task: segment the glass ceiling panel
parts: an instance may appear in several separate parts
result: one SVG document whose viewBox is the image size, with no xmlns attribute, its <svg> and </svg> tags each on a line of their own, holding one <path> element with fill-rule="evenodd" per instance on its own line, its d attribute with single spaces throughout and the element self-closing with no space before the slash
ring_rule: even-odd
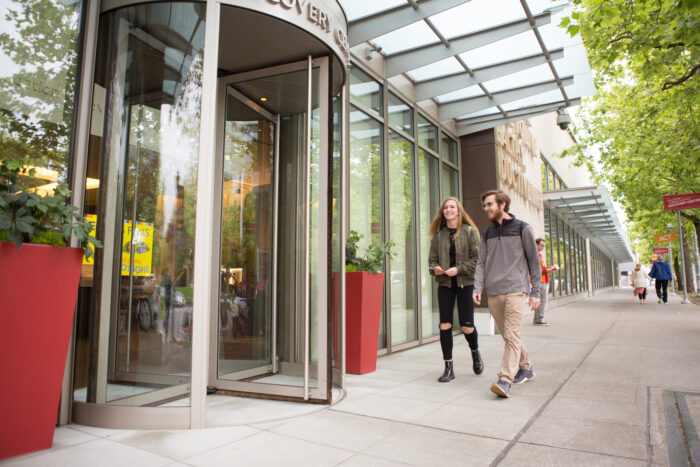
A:
<svg viewBox="0 0 700 467">
<path fill-rule="evenodd" d="M 399 5 L 407 4 L 406 0 L 338 0 L 346 14 L 348 21 L 353 21 L 360 18 L 379 12 L 392 8 Z"/>
<path fill-rule="evenodd" d="M 530 30 L 461 54 L 459 55 L 467 64 L 472 69 L 503 62 L 517 58 L 543 52 L 540 47 L 533 32 Z"/>
<path fill-rule="evenodd" d="M 457 117 L 457 121 L 458 120 L 466 118 L 472 118 L 489 115 L 496 115 L 494 114 L 502 115 L 500 111 L 499 111 L 497 107 L 492 107 L 487 109 L 479 111 L 469 114 L 467 114 Z"/>
<path fill-rule="evenodd" d="M 570 4 L 566 1 L 560 2 L 556 2 L 553 0 L 527 0 L 526 2 L 528 5 L 532 14 L 536 15 L 545 11 L 546 10 L 550 10 L 554 12 L 558 11 L 559 8 L 570 8 Z"/>
<path fill-rule="evenodd" d="M 440 40 L 424 21 L 419 21 L 374 39 L 372 42 L 382 47 L 382 52 L 389 55 L 420 46 L 436 42 Z"/>
<path fill-rule="evenodd" d="M 459 72 L 465 71 L 461 64 L 453 57 L 452 57 L 412 70 L 406 73 L 415 81 L 422 81 Z"/>
<path fill-rule="evenodd" d="M 553 80 L 554 78 L 550 68 L 546 63 L 538 66 L 524 70 L 498 78 L 483 83 L 487 90 L 492 93 L 542 82 Z"/>
<path fill-rule="evenodd" d="M 586 52 L 582 43 L 565 48 L 564 53 L 564 58 L 553 62 L 559 76 L 564 76 L 581 74 L 590 72 L 590 68 L 588 62 Z"/>
<path fill-rule="evenodd" d="M 569 35 L 565 28 L 559 27 L 559 25 L 563 17 L 570 15 L 570 9 L 566 9 L 551 15 L 551 23 L 550 23 L 538 28 L 539 31 L 544 43 L 548 49 L 551 49 L 559 47 L 565 47 L 579 43 L 581 43 L 580 35 L 572 37 Z"/>
<path fill-rule="evenodd" d="M 493 0 L 472 0 L 466 3 L 435 15 L 430 18 L 433 23 L 446 38 L 459 36 L 524 18 L 525 14 L 519 0 L 498 0 L 498 7 L 494 9 Z"/>
<path fill-rule="evenodd" d="M 478 85 L 474 85 L 460 90 L 438 96 L 436 98 L 439 103 L 443 103 L 461 99 L 464 99 L 477 96 L 483 96 L 484 94 Z"/>
<path fill-rule="evenodd" d="M 555 103 L 565 100 L 559 90 L 553 90 L 533 96 L 515 101 L 502 105 L 502 108 L 506 111 L 511 111 L 523 108 L 542 105 L 549 103 Z"/>
<path fill-rule="evenodd" d="M 564 87 L 565 91 L 570 99 L 589 96 L 595 94 L 596 90 L 590 73 L 585 74 L 574 76 L 574 84 Z"/>
</svg>

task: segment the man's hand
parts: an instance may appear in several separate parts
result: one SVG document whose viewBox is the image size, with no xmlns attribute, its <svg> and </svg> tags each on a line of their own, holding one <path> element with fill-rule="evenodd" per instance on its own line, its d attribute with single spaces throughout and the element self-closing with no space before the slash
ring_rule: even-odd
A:
<svg viewBox="0 0 700 467">
<path fill-rule="evenodd" d="M 538 308 L 541 303 L 541 299 L 539 298 L 529 297 L 528 302 L 529 305 L 531 310 L 536 310 L 534 309 Z"/>
<path fill-rule="evenodd" d="M 433 268 L 435 275 L 440 275 L 445 274 L 445 271 L 438 265 Z"/>
<path fill-rule="evenodd" d="M 473 300 L 476 305 L 480 305 L 481 303 L 481 293 L 473 293 Z"/>
<path fill-rule="evenodd" d="M 450 277 L 453 277 L 457 275 L 458 274 L 458 270 L 456 267 L 452 267 L 445 271 L 445 274 Z"/>
</svg>

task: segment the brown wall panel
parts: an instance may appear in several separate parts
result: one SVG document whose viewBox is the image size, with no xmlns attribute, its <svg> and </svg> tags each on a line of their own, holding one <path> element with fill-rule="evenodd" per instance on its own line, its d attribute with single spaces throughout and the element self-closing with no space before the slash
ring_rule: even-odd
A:
<svg viewBox="0 0 700 467">
<path fill-rule="evenodd" d="M 476 133 L 467 135 L 460 138 L 461 152 L 463 206 L 481 231 L 488 226 L 489 222 L 482 208 L 480 196 L 483 192 L 497 188 L 497 166 L 495 144 L 495 132 L 493 128 Z"/>
</svg>

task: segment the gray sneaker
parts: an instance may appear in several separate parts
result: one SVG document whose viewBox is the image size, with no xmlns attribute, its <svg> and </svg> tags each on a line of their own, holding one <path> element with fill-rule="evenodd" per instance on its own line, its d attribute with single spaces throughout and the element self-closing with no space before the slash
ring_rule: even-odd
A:
<svg viewBox="0 0 700 467">
<path fill-rule="evenodd" d="M 513 384 L 519 384 L 523 383 L 532 379 L 536 376 L 533 367 L 529 369 L 519 369 L 514 378 Z"/>
<path fill-rule="evenodd" d="M 510 394 L 511 383 L 499 378 L 499 380 L 490 387 L 491 391 L 495 394 L 500 397 L 508 398 L 510 397 L 509 392 Z"/>
<path fill-rule="evenodd" d="M 549 323 L 543 320 L 538 320 L 540 321 L 534 321 L 533 323 L 534 325 L 543 326 L 549 326 Z"/>
</svg>

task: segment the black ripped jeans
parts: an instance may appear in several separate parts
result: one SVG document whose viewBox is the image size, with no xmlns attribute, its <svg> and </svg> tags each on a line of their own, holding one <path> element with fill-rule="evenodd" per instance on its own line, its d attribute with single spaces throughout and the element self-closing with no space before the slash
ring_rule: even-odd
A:
<svg viewBox="0 0 700 467">
<path fill-rule="evenodd" d="M 464 334 L 469 346 L 473 351 L 478 349 L 478 336 L 476 328 L 474 324 L 474 305 L 472 297 L 473 291 L 473 285 L 469 285 L 461 288 L 456 285 L 456 280 L 453 280 L 452 287 L 438 286 L 438 300 L 440 319 L 440 323 L 447 323 L 452 324 L 454 311 L 455 301 L 457 302 L 457 306 L 460 326 L 474 328 L 473 332 L 469 334 Z M 453 345 L 452 332 L 452 328 L 445 330 L 440 329 L 440 337 L 443 356 L 444 360 L 452 360 L 452 349 Z"/>
</svg>

